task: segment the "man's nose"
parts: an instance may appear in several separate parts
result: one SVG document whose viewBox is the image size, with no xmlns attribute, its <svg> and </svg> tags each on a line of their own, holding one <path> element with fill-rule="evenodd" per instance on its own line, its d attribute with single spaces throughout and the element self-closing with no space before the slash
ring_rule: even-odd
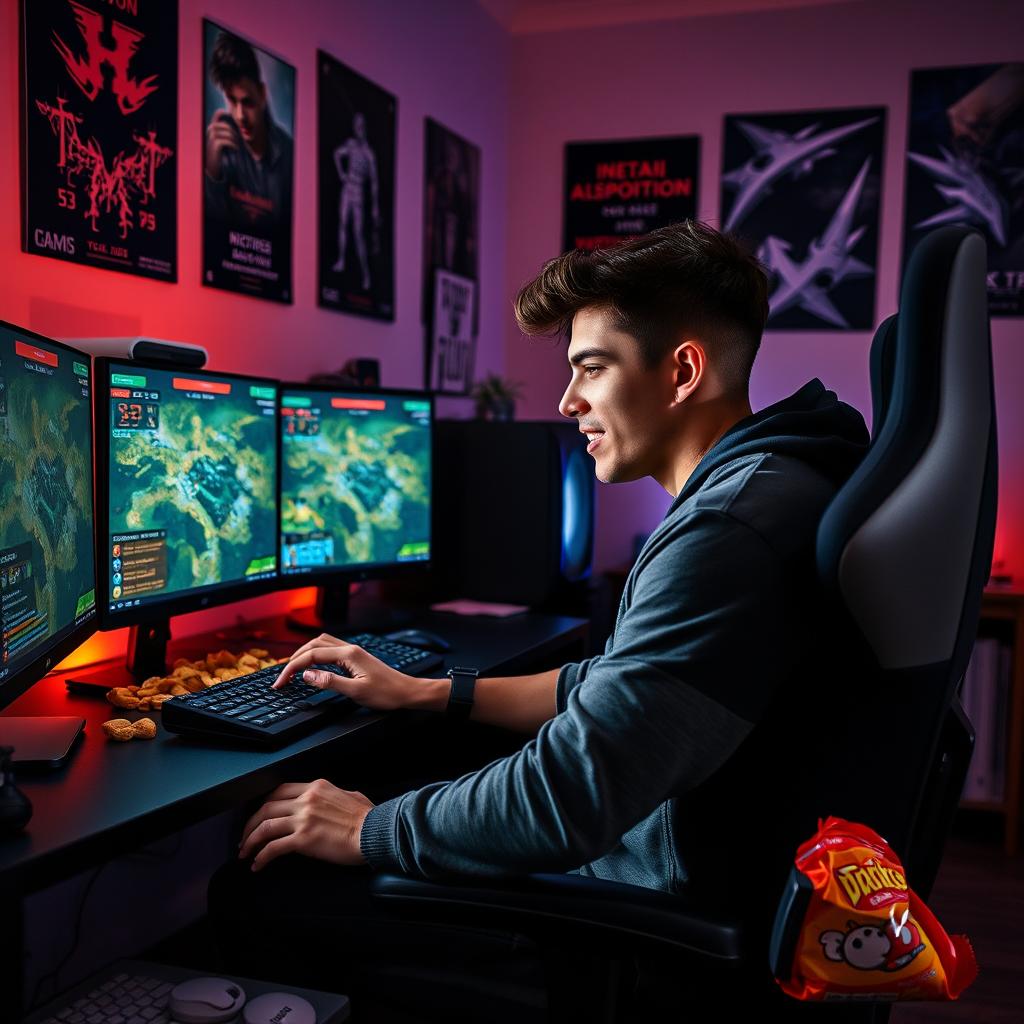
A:
<svg viewBox="0 0 1024 1024">
<path fill-rule="evenodd" d="M 585 401 L 576 393 L 573 382 L 570 382 L 562 396 L 558 408 L 561 415 L 571 418 L 578 416 L 585 412 L 589 407 Z"/>
</svg>

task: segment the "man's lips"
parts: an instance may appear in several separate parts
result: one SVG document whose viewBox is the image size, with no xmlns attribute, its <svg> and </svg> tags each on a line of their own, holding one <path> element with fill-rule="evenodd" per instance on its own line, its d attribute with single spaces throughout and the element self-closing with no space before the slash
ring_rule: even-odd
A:
<svg viewBox="0 0 1024 1024">
<path fill-rule="evenodd" d="M 587 453 L 592 453 L 600 443 L 604 435 L 604 430 L 580 430 L 588 439 Z"/>
</svg>

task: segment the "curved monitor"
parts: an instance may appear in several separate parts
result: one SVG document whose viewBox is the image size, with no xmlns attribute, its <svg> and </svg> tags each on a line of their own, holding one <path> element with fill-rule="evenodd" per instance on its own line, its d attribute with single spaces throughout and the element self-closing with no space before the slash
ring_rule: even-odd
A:
<svg viewBox="0 0 1024 1024">
<path fill-rule="evenodd" d="M 0 707 L 5 707 L 95 631 L 97 614 L 93 544 L 92 441 L 90 357 L 81 351 L 0 321 L 0 626 Z"/>
<path fill-rule="evenodd" d="M 280 560 L 282 576 L 297 584 L 319 582 L 329 576 L 363 579 L 427 568 L 430 564 L 432 526 L 433 398 L 424 392 L 391 390 L 350 390 L 283 384 L 281 395 L 281 485 Z"/>
<path fill-rule="evenodd" d="M 277 416 L 278 381 L 135 361 L 99 359 L 96 364 L 97 498 L 97 556 L 102 628 L 113 628 L 156 620 L 252 596 L 273 588 L 277 580 L 278 463 Z"/>
</svg>

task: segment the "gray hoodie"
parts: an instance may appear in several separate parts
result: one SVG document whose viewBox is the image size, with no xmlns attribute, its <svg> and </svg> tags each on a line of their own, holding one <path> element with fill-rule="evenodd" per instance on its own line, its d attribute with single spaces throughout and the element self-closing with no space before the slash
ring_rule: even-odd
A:
<svg viewBox="0 0 1024 1024">
<path fill-rule="evenodd" d="M 562 667 L 557 684 L 557 714 L 518 752 L 452 782 L 435 783 L 383 803 L 371 811 L 362 827 L 361 851 L 373 867 L 429 878 L 457 875 L 511 875 L 542 871 L 568 871 L 676 892 L 700 877 L 725 883 L 746 863 L 736 846 L 764 823 L 766 802 L 779 797 L 775 775 L 768 770 L 774 735 L 791 745 L 792 702 L 806 690 L 822 637 L 813 557 L 816 525 L 836 490 L 860 461 L 869 439 L 862 417 L 815 379 L 790 398 L 737 423 L 706 454 L 644 547 L 628 577 L 613 632 L 602 655 Z"/>
</svg>

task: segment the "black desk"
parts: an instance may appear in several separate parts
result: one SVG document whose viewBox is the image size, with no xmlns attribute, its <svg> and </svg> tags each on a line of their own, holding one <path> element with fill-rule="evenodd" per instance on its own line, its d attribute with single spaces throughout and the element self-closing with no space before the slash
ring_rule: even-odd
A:
<svg viewBox="0 0 1024 1024">
<path fill-rule="evenodd" d="M 34 815 L 23 835 L 0 839 L 0 988 L 3 998 L 0 1019 L 21 1003 L 22 927 L 21 896 L 74 875 L 123 851 L 152 841 L 262 795 L 280 784 L 330 765 L 335 769 L 370 744 L 379 744 L 397 738 L 415 716 L 381 714 L 362 710 L 333 722 L 279 750 L 222 749 L 184 740 L 163 730 L 158 713 L 151 715 L 159 727 L 156 740 L 118 743 L 107 740 L 100 724 L 122 713 L 97 698 L 67 694 L 61 674 L 40 681 L 4 712 L 13 715 L 77 715 L 86 719 L 86 735 L 64 768 L 43 775 L 21 776 L 17 784 L 33 803 Z M 452 652 L 438 676 L 454 663 L 477 665 L 485 675 L 507 675 L 541 671 L 582 657 L 587 631 L 585 619 L 529 614 L 503 619 L 426 614 L 417 617 L 417 624 L 440 633 L 452 643 Z M 289 632 L 281 617 L 256 624 L 275 640 L 229 640 L 210 633 L 172 644 L 170 657 L 198 657 L 210 650 L 267 647 L 282 657 L 309 638 Z"/>
</svg>

